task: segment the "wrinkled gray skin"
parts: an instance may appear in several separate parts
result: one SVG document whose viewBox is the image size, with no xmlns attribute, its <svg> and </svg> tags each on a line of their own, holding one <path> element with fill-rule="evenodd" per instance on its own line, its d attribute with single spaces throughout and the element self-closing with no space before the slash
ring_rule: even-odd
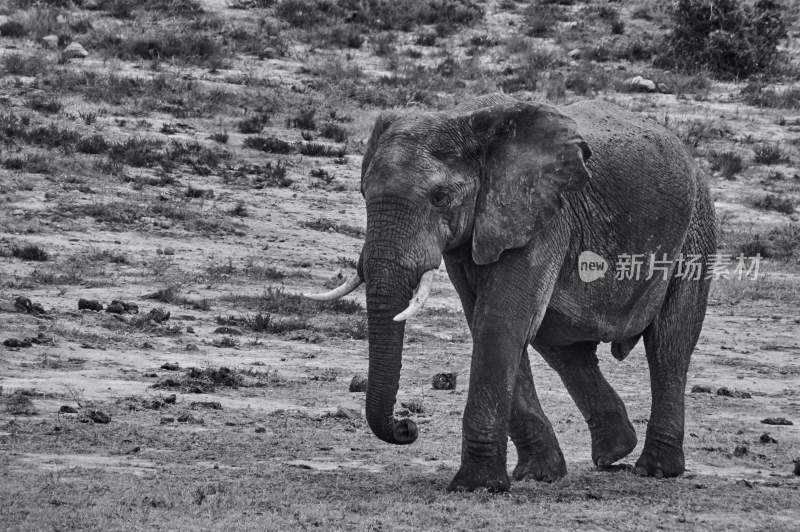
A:
<svg viewBox="0 0 800 532">
<path fill-rule="evenodd" d="M 679 140 L 666 130 L 606 103 L 591 100 L 557 108 L 544 104 L 519 102 L 503 95 L 489 95 L 447 112 L 386 114 L 377 119 L 362 166 L 362 191 L 367 207 L 367 234 L 358 269 L 367 286 L 369 366 L 366 412 L 371 430 L 386 443 L 407 444 L 417 439 L 417 427 L 409 420 L 394 419 L 393 412 L 401 366 L 404 324 L 391 319 L 406 307 L 422 274 L 445 261 L 450 278 L 459 294 L 474 341 L 469 392 L 463 419 L 462 463 L 449 489 L 505 491 L 511 486 L 505 463 L 509 435 L 520 456 L 512 477 L 552 481 L 566 475 L 565 461 L 551 425 L 538 402 L 527 352 L 530 343 L 558 373 L 590 426 L 593 461 L 605 467 L 631 453 L 637 440 L 623 403 L 600 372 L 595 352 L 599 342 L 612 342 L 612 353 L 621 360 L 643 337 L 651 379 L 652 407 L 643 451 L 635 466 L 641 474 L 670 477 L 683 473 L 684 397 L 687 368 L 703 322 L 709 282 L 657 275 L 648 280 L 615 280 L 613 269 L 618 254 L 703 255 L 702 263 L 715 249 L 713 205 L 703 176 Z M 578 279 L 577 256 L 587 249 L 607 259 L 612 271 L 590 284 Z"/>
</svg>

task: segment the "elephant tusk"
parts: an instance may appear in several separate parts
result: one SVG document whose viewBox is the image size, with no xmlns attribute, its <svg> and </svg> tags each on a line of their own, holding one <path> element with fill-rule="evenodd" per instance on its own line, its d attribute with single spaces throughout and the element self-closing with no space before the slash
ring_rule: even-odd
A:
<svg viewBox="0 0 800 532">
<path fill-rule="evenodd" d="M 338 299 L 350 293 L 362 284 L 362 281 L 358 274 L 355 274 L 346 280 L 343 284 L 336 288 L 325 293 L 311 294 L 302 294 L 306 298 L 318 301 L 330 301 Z"/>
<path fill-rule="evenodd" d="M 417 287 L 406 309 L 392 319 L 397 322 L 404 321 L 412 317 L 421 310 L 430 294 L 432 283 L 436 270 L 428 270 L 423 274 Z"/>
</svg>

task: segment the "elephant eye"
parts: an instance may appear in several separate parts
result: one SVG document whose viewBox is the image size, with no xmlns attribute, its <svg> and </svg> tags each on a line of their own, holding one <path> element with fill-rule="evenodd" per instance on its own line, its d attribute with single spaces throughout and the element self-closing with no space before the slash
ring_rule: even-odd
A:
<svg viewBox="0 0 800 532">
<path fill-rule="evenodd" d="M 442 187 L 437 187 L 431 192 L 430 199 L 431 202 L 434 206 L 441 207 L 448 205 L 450 202 L 450 193 L 446 188 Z"/>
</svg>

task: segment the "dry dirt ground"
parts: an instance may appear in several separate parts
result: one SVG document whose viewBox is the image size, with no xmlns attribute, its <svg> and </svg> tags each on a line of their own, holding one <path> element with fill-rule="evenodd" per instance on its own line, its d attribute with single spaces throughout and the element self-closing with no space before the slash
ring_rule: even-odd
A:
<svg viewBox="0 0 800 532">
<path fill-rule="evenodd" d="M 796 529 L 800 520 L 800 483 L 793 461 L 800 458 L 800 269 L 797 262 L 798 110 L 755 106 L 742 100 L 743 83 L 724 83 L 656 71 L 647 61 L 575 59 L 566 53 L 594 37 L 612 47 L 638 36 L 662 34 L 666 14 L 654 3 L 574 2 L 559 38 L 526 36 L 523 2 L 482 2 L 484 17 L 437 37 L 432 24 L 366 33 L 358 47 L 343 46 L 334 26 L 295 27 L 276 16 L 274 2 L 142 2 L 85 2 L 6 3 L 0 10 L 0 126 L 0 343 L 0 359 L 0 528 L 7 530 L 92 529 L 416 530 L 421 529 Z M 532 62 L 542 67 L 511 91 L 523 98 L 569 101 L 590 96 L 604 98 L 668 124 L 690 144 L 711 177 L 726 253 L 755 243 L 768 252 L 758 279 L 715 281 L 705 327 L 691 365 L 687 395 L 686 474 L 678 479 L 639 478 L 630 471 L 642 444 L 615 471 L 597 471 L 591 463 L 588 428 L 555 374 L 535 354 L 532 358 L 539 394 L 564 450 L 570 474 L 556 483 L 519 482 L 506 494 L 448 494 L 444 490 L 458 467 L 461 417 L 469 378 L 470 338 L 453 289 L 442 271 L 424 313 L 408 325 L 398 408 L 416 420 L 422 434 L 414 445 L 393 448 L 374 438 L 362 418 L 364 393 L 347 391 L 351 377 L 367 372 L 363 295 L 357 294 L 338 305 L 311 304 L 295 294 L 337 284 L 360 250 L 365 218 L 358 187 L 361 152 L 377 111 L 401 105 L 440 109 L 471 95 L 497 90 Z M 641 345 L 622 363 L 602 347 L 601 365 L 626 404 L 642 441 L 649 409 L 649 382 Z M 568 18 L 606 5 L 620 10 L 626 33 L 609 39 L 607 23 L 576 25 Z M 655 94 L 629 93 L 620 82 L 636 73 L 660 79 L 666 88 Z M 725 150 L 742 155 L 745 165 L 727 180 L 708 162 Z M 115 304 L 118 313 L 78 309 L 80 298 L 108 305 L 114 300 L 137 304 L 139 313 Z M 430 380 L 437 372 L 457 372 L 457 390 L 433 391 Z M 781 156 L 767 163 L 754 160 L 755 149 L 777 145 Z M 67 58 L 63 50 L 70 40 L 84 44 L 88 58 Z M 48 49 L 40 38 L 61 34 L 61 43 Z M 765 418 L 785 418 L 795 425 L 766 425 Z M 774 82 L 781 88 L 792 84 L 792 76 Z M 769 208 L 779 199 L 790 208 Z"/>
</svg>

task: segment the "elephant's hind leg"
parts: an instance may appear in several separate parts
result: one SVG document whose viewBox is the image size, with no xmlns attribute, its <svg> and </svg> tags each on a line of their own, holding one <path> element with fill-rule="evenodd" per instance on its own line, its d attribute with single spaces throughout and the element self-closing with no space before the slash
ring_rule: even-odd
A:
<svg viewBox="0 0 800 532">
<path fill-rule="evenodd" d="M 673 477 L 683 473 L 685 466 L 683 450 L 685 409 L 684 400 L 687 373 L 691 354 L 699 337 L 705 311 L 708 281 L 698 280 L 673 279 L 662 308 L 656 319 L 644 332 L 644 342 L 650 373 L 652 402 L 644 449 L 636 464 L 636 471 L 641 474 L 659 477 Z"/>
<path fill-rule="evenodd" d="M 637 441 L 635 430 L 629 420 L 626 409 L 622 400 L 606 380 L 599 368 L 596 354 L 597 342 L 582 342 L 566 346 L 555 347 L 534 345 L 550 366 L 556 370 L 585 419 L 590 429 L 592 444 L 592 460 L 598 467 L 606 467 L 626 456 L 635 448 Z"/>
<path fill-rule="evenodd" d="M 516 381 L 509 427 L 509 434 L 517 450 L 519 461 L 513 473 L 514 480 L 530 479 L 551 482 L 563 477 L 566 473 L 566 466 L 563 455 L 551 424 L 541 408 L 535 388 L 527 352 L 522 355 Z"/>
</svg>

